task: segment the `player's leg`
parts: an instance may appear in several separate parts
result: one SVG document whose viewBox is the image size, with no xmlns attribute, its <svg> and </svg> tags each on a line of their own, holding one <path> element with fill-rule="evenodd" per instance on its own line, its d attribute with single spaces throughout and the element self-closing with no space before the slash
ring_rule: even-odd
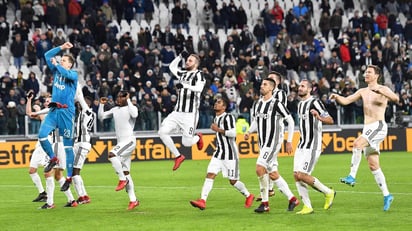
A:
<svg viewBox="0 0 412 231">
<path fill-rule="evenodd" d="M 209 194 L 213 188 L 214 182 L 214 180 L 216 176 L 221 170 L 221 160 L 218 159 L 214 157 L 213 156 L 209 163 L 207 170 L 207 174 L 204 181 L 201 192 L 200 198 L 196 200 L 191 200 L 190 203 L 193 207 L 196 207 L 202 210 L 206 209 L 206 202 Z"/>
<path fill-rule="evenodd" d="M 39 130 L 38 138 L 39 142 L 40 143 L 42 148 L 50 158 L 49 164 L 44 168 L 44 172 L 48 172 L 52 170 L 54 166 L 58 164 L 58 160 L 53 151 L 52 145 L 48 139 L 48 135 L 56 128 L 56 114 L 51 112 L 49 112 L 49 113 L 45 118 L 43 121 Z"/>
<path fill-rule="evenodd" d="M 381 168 L 380 169 L 379 158 L 379 154 L 375 153 L 367 153 L 367 158 L 369 166 L 370 169 L 374 177 L 377 184 L 382 192 L 382 193 L 384 197 L 384 211 L 388 211 L 394 198 L 392 194 L 390 194 L 386 181 L 386 178 Z M 368 148 L 366 149 L 367 151 L 365 152 L 368 152 Z"/>
<path fill-rule="evenodd" d="M 38 208 L 40 209 L 51 209 L 55 207 L 54 202 L 54 196 L 55 184 L 53 174 L 54 174 L 54 170 L 52 170 L 44 174 L 46 179 L 46 187 L 47 199 L 46 203 L 42 206 Z"/>
<path fill-rule="evenodd" d="M 113 168 L 114 168 L 115 172 L 118 176 L 119 180 L 118 184 L 115 190 L 118 191 L 124 189 L 127 184 L 127 179 L 123 171 L 123 169 L 120 156 L 121 154 L 122 148 L 132 144 L 132 141 L 130 141 L 130 144 L 123 142 L 118 143 L 108 154 L 108 158 L 111 163 Z"/>
<path fill-rule="evenodd" d="M 360 136 L 354 141 L 353 145 L 351 162 L 350 171 L 349 175 L 340 179 L 341 182 L 349 185 L 354 186 L 356 182 L 356 177 L 358 169 L 359 168 L 362 156 L 362 150 L 368 145 L 368 141 L 362 136 Z"/>
<path fill-rule="evenodd" d="M 46 202 L 47 198 L 47 193 L 46 193 L 44 188 L 40 177 L 37 171 L 38 167 L 41 166 L 45 166 L 48 164 L 49 158 L 42 149 L 40 145 L 41 144 L 37 144 L 35 149 L 30 160 L 29 169 L 29 174 L 31 178 L 39 193 L 39 195 L 32 201 L 35 202 Z"/>
<path fill-rule="evenodd" d="M 125 187 L 127 194 L 128 192 L 129 199 L 128 210 L 131 210 L 138 206 L 139 206 L 140 203 L 136 196 L 135 192 L 135 188 L 133 179 L 130 173 L 131 161 L 131 154 L 135 148 L 135 145 L 131 145 L 125 152 L 121 154 L 120 158 L 122 163 L 123 168 L 123 172 L 126 178 L 128 183 Z"/>
<path fill-rule="evenodd" d="M 82 168 L 86 159 L 87 154 L 88 154 L 91 147 L 91 143 L 85 143 L 81 145 L 79 144 L 81 143 L 76 143 L 73 148 L 74 149 L 75 157 L 73 172 L 73 177 L 72 177 L 76 192 L 78 196 L 78 200 L 77 200 L 79 204 L 83 204 L 90 203 L 90 199 L 85 188 L 83 180 L 81 175 L 80 174 Z"/>
<path fill-rule="evenodd" d="M 158 133 L 160 138 L 165 145 L 171 152 L 175 157 L 179 157 L 181 155 L 180 153 L 176 147 L 170 135 L 173 131 L 179 128 L 177 125 L 177 119 L 178 115 L 176 112 L 172 112 L 164 119 Z"/>
<path fill-rule="evenodd" d="M 224 178 L 228 178 L 231 185 L 239 191 L 246 198 L 244 206 L 247 208 L 251 207 L 252 204 L 255 197 L 254 195 L 250 193 L 245 184 L 241 181 L 240 180 L 239 160 L 237 159 L 233 159 L 235 160 L 225 160 L 221 162 L 223 163 L 222 170 L 222 174 Z"/>
<path fill-rule="evenodd" d="M 273 150 L 272 150 L 268 148 L 262 148 L 261 147 L 259 156 L 256 163 L 256 172 L 258 179 L 260 190 L 260 195 L 262 199 L 261 203 L 258 208 L 254 210 L 255 212 L 260 213 L 269 212 L 270 208 L 269 207 L 268 190 L 269 184 L 269 176 L 267 170 L 270 166 L 270 165 L 273 160 Z"/>
</svg>

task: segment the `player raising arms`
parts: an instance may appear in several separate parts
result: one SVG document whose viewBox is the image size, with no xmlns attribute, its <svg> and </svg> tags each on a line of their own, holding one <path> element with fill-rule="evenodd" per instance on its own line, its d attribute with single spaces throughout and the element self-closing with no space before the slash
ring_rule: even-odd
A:
<svg viewBox="0 0 412 231">
<path fill-rule="evenodd" d="M 174 109 L 163 121 L 159 130 L 159 135 L 162 141 L 175 157 L 175 162 L 173 167 L 173 171 L 177 170 L 185 158 L 176 147 L 170 135 L 173 131 L 182 130 L 182 145 L 189 147 L 196 143 L 199 150 L 203 148 L 202 133 L 193 134 L 197 126 L 199 114 L 200 97 L 206 82 L 201 72 L 198 68 L 200 60 L 199 56 L 195 54 L 188 55 L 186 51 L 183 52 L 171 62 L 169 67 L 171 72 L 177 77 L 179 82 L 176 86 L 178 89 L 178 97 L 176 105 Z M 183 59 L 182 56 L 186 57 L 185 69 L 178 68 L 179 64 Z"/>
<path fill-rule="evenodd" d="M 107 111 L 104 111 L 104 104 L 107 103 L 107 98 L 101 97 L 98 112 L 98 117 L 100 121 L 102 121 L 107 118 L 114 118 L 115 131 L 117 140 L 116 146 L 109 152 L 109 161 L 111 162 L 114 169 L 119 178 L 119 182 L 115 190 L 119 191 L 126 188 L 130 201 L 128 206 L 128 210 L 132 210 L 139 205 L 139 201 L 137 199 L 135 194 L 134 183 L 130 173 L 131 161 L 131 154 L 135 151 L 136 143 L 136 139 L 133 133 L 135 122 L 138 115 L 138 109 L 131 101 L 129 97 L 129 93 L 124 91 L 120 91 L 117 96 L 116 101 L 116 106 Z"/>
<path fill-rule="evenodd" d="M 70 54 L 63 54 L 59 63 L 54 56 L 63 50 L 68 50 L 74 46 L 69 42 L 67 42 L 62 45 L 54 48 L 45 53 L 45 59 L 47 64 L 53 75 L 52 101 L 49 105 L 50 111 L 41 125 L 39 132 L 39 140 L 42 147 L 49 157 L 51 158 L 49 163 L 44 170 L 46 172 L 50 171 L 54 166 L 58 164 L 58 160 L 53 151 L 51 144 L 47 138 L 48 134 L 53 130 L 57 128 L 59 133 L 63 136 L 64 149 L 66 153 L 66 161 L 67 177 L 66 181 L 61 188 L 61 191 L 65 191 L 70 187 L 73 168 L 74 157 L 73 146 L 73 131 L 75 115 L 75 106 L 74 102 L 78 79 L 77 71 L 72 70 L 75 60 Z"/>
<path fill-rule="evenodd" d="M 384 205 L 383 210 L 388 211 L 393 200 L 393 195 L 389 192 L 384 174 L 380 167 L 379 155 L 380 153 L 380 143 L 383 141 L 387 134 L 388 129 L 385 120 L 385 111 L 389 100 L 397 103 L 400 97 L 396 94 L 388 87 L 378 84 L 378 79 L 383 77 L 381 69 L 378 67 L 373 65 L 369 65 L 364 73 L 365 81 L 368 85 L 367 87 L 359 89 L 352 95 L 345 97 L 335 94 L 330 94 L 330 99 L 335 99 L 340 105 L 347 105 L 356 101 L 362 98 L 363 103 L 364 119 L 364 127 L 362 133 L 353 143 L 353 156 L 359 155 L 363 151 L 371 171 L 374 176 L 375 180 L 382 192 L 384 197 Z M 352 158 L 352 167 L 351 172 L 354 171 L 356 172 L 360 162 L 361 158 Z M 347 178 L 351 177 L 353 181 L 355 180 L 353 176 L 349 175 Z"/>
</svg>

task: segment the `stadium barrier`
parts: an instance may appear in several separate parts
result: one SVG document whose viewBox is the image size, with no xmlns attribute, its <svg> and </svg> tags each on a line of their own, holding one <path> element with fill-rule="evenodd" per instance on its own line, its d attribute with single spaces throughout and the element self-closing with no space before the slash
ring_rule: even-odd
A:
<svg viewBox="0 0 412 231">
<path fill-rule="evenodd" d="M 36 145 L 37 139 L 21 140 L 11 138 L 0 141 L 0 169 L 9 168 L 13 168 L 28 167 L 31 155 Z M 149 134 L 137 135 L 136 148 L 132 155 L 132 161 L 146 161 L 167 160 L 175 158 L 163 144 L 158 136 L 153 133 Z M 323 133 L 323 154 L 338 154 L 351 153 L 353 143 L 356 138 L 361 132 L 360 128 L 351 128 L 347 129 L 332 129 Z M 381 144 L 381 152 L 402 151 L 407 151 L 412 153 L 412 142 L 407 142 L 412 139 L 412 128 L 390 128 L 387 136 Z M 215 147 L 215 134 L 208 129 L 209 133 L 205 132 L 203 136 L 204 142 L 204 146 L 202 150 L 198 150 L 196 146 L 186 147 L 182 146 L 180 137 L 172 137 L 176 145 L 187 159 L 199 160 L 210 159 Z M 104 163 L 109 162 L 107 157 L 109 150 L 116 145 L 116 141 L 115 136 L 100 135 L 98 136 L 93 136 L 91 141 L 92 147 L 87 158 L 86 163 Z M 237 140 L 240 156 L 242 158 L 257 158 L 259 153 L 258 142 L 258 138 L 256 134 L 252 134 L 249 140 L 244 140 L 243 135 L 238 135 Z M 299 132 L 295 131 L 292 144 L 295 149 L 299 141 Z M 288 156 L 285 152 L 285 140 L 279 156 Z"/>
</svg>

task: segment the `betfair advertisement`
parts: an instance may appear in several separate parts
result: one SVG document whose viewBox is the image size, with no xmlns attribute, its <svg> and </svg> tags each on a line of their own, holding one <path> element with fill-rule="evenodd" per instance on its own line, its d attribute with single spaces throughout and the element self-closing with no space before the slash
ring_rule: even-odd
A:
<svg viewBox="0 0 412 231">
<path fill-rule="evenodd" d="M 0 168 L 11 168 L 28 167 L 32 153 L 33 153 L 37 140 L 2 140 L 0 143 Z M 166 148 L 158 137 L 137 137 L 136 148 L 132 155 L 132 161 L 145 161 L 166 160 L 174 158 L 173 154 Z M 350 129 L 334 132 L 324 132 L 322 141 L 323 143 L 323 153 L 328 154 L 351 153 L 354 141 L 361 133 L 361 129 Z M 412 128 L 392 128 L 385 139 L 381 144 L 381 152 L 400 151 L 407 151 L 412 153 L 412 142 L 408 142 L 412 137 Z M 196 145 L 189 147 L 182 147 L 180 137 L 173 137 L 175 144 L 181 153 L 185 155 L 187 159 L 199 160 L 210 159 L 215 149 L 215 134 L 203 134 L 204 145 L 202 150 L 198 150 Z M 107 156 L 110 151 L 116 144 L 116 140 L 111 138 L 103 137 L 92 137 L 92 147 L 87 158 L 87 163 L 101 163 L 108 162 Z M 238 135 L 237 141 L 240 158 L 257 158 L 259 153 L 258 138 L 256 134 L 252 134 L 249 140 L 244 140 L 243 135 Z M 293 139 L 292 145 L 295 149 L 299 141 L 299 133 L 295 132 Z M 285 145 L 286 141 L 284 141 L 279 156 L 288 156 L 285 152 Z"/>
</svg>

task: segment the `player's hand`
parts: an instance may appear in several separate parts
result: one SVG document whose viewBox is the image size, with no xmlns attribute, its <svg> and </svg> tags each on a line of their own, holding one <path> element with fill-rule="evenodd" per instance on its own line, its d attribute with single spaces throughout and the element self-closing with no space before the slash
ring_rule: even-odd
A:
<svg viewBox="0 0 412 231">
<path fill-rule="evenodd" d="M 315 118 L 319 118 L 319 114 L 317 110 L 313 109 L 311 109 L 310 112 Z"/>
<path fill-rule="evenodd" d="M 244 134 L 244 139 L 247 140 L 248 140 L 250 136 L 249 132 L 248 132 Z"/>
<path fill-rule="evenodd" d="M 190 54 L 185 50 L 183 50 L 180 54 L 180 55 L 183 59 L 187 59 L 187 56 L 188 58 Z"/>
<path fill-rule="evenodd" d="M 65 42 L 65 43 L 61 45 L 61 49 L 63 50 L 72 48 L 73 46 L 73 44 L 69 42 Z"/>
<path fill-rule="evenodd" d="M 293 151 L 292 143 L 291 142 L 287 142 L 286 145 L 286 151 L 288 154 L 289 156 Z"/>
<path fill-rule="evenodd" d="M 177 89 L 179 89 L 183 88 L 183 84 L 181 83 L 177 83 L 176 86 Z"/>
<path fill-rule="evenodd" d="M 212 128 L 210 129 L 216 132 L 220 131 L 219 130 L 219 128 L 217 124 L 216 123 L 212 123 L 210 128 Z"/>
<path fill-rule="evenodd" d="M 331 93 L 329 97 L 330 100 L 338 99 L 336 98 L 340 95 L 333 93 Z"/>
<path fill-rule="evenodd" d="M 34 92 L 31 90 L 27 92 L 27 98 L 31 100 L 34 96 Z"/>
<path fill-rule="evenodd" d="M 102 104 L 106 104 L 108 102 L 108 98 L 106 97 L 101 97 L 100 100 L 101 105 Z"/>
<path fill-rule="evenodd" d="M 53 65 L 57 65 L 58 63 L 56 58 L 51 58 L 51 60 L 50 60 Z"/>
</svg>

